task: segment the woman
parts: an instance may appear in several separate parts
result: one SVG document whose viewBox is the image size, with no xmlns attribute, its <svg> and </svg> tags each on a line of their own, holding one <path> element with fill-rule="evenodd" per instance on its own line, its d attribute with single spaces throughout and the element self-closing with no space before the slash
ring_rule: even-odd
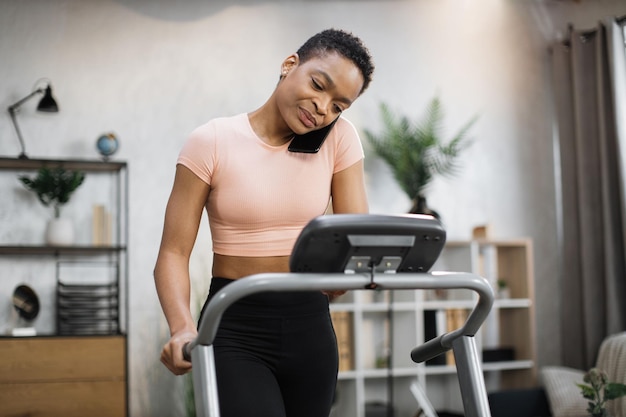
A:
<svg viewBox="0 0 626 417">
<path fill-rule="evenodd" d="M 189 258 L 195 241 L 203 209 L 207 211 L 213 242 L 213 267 L 209 298 L 230 282 L 256 273 L 289 271 L 289 256 L 299 232 L 311 219 L 326 212 L 331 200 L 333 213 L 365 213 L 368 209 L 364 183 L 362 147 L 354 127 L 340 115 L 360 96 L 370 83 L 374 67 L 367 49 L 358 38 L 344 31 L 332 29 L 316 34 L 282 62 L 279 82 L 269 99 L 258 109 L 247 114 L 215 119 L 193 131 L 179 155 L 173 188 L 167 205 L 163 235 L 154 273 L 158 295 L 172 336 L 163 349 L 161 360 L 176 376 L 190 371 L 192 365 L 182 358 L 182 346 L 197 336 L 196 326 L 190 312 Z M 309 292 L 283 292 L 252 295 L 233 304 L 224 314 L 214 343 L 221 417 L 264 416 L 320 417 L 329 415 L 337 377 L 337 348 L 328 309 L 329 294 Z M 295 135 L 302 135 L 328 126 L 337 120 L 317 154 L 290 152 L 288 148 Z"/>
</svg>

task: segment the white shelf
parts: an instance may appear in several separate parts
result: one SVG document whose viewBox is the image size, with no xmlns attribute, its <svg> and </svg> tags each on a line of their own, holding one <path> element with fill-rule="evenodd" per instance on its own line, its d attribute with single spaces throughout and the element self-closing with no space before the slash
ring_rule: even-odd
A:
<svg viewBox="0 0 626 417">
<path fill-rule="evenodd" d="M 521 360 L 517 361 L 513 361 L 491 362 L 484 362 L 482 365 L 483 371 L 487 372 L 492 371 L 514 370 L 519 369 L 532 369 L 534 366 L 534 362 L 530 360 Z"/>
<path fill-rule="evenodd" d="M 424 310 L 435 310 L 457 308 L 472 309 L 477 302 L 473 300 L 437 300 L 435 301 L 424 301 L 420 307 Z M 496 299 L 494 302 L 493 309 L 512 308 L 529 308 L 532 304 L 532 300 L 527 298 L 520 298 L 518 299 Z"/>
<path fill-rule="evenodd" d="M 362 312 L 388 312 L 389 308 L 389 304 L 385 303 L 370 303 L 361 305 Z M 410 311 L 415 311 L 416 307 L 416 302 L 392 302 L 391 306 L 391 310 L 395 312 Z"/>
<path fill-rule="evenodd" d="M 494 303 L 494 308 L 504 309 L 507 308 L 528 308 L 532 306 L 532 299 L 496 299 Z"/>
<path fill-rule="evenodd" d="M 433 365 L 429 366 L 423 366 L 420 370 L 426 375 L 449 375 L 456 374 L 456 367 L 451 365 Z"/>
<path fill-rule="evenodd" d="M 457 308 L 464 309 L 472 309 L 476 304 L 476 300 L 435 300 L 433 301 L 424 301 L 421 305 L 421 309 L 426 310 L 441 310 Z"/>
<path fill-rule="evenodd" d="M 346 311 L 351 312 L 355 311 L 355 306 L 354 304 L 346 303 L 331 303 L 330 306 L 330 310 L 331 312 L 336 311 Z"/>
<path fill-rule="evenodd" d="M 340 371 L 338 375 L 338 379 L 341 380 L 352 380 L 357 378 L 357 371 L 351 370 L 353 371 Z"/>
<path fill-rule="evenodd" d="M 441 321 L 441 312 L 452 310 L 473 310 L 478 297 L 469 290 L 434 291 L 414 290 L 395 291 L 391 304 L 388 291 L 372 291 L 362 290 L 348 293 L 330 305 L 331 312 L 349 312 L 352 327 L 350 344 L 352 348 L 351 360 L 353 368 L 339 373 L 338 396 L 343 403 L 339 406 L 342 417 L 364 417 L 366 401 L 386 399 L 389 373 L 393 379 L 394 407 L 397 415 L 414 415 L 418 407 L 410 391 L 410 385 L 416 381 L 436 398 L 431 399 L 436 409 L 463 412 L 455 365 L 438 365 L 414 364 L 410 358 L 410 350 L 423 344 L 425 331 L 424 312 L 435 311 Z M 498 389 L 534 386 L 536 375 L 534 336 L 534 285 L 531 241 L 526 238 L 507 241 L 457 241 L 448 243 L 433 271 L 468 271 L 482 276 L 495 285 L 500 278 L 508 282 L 511 298 L 496 298 L 490 315 L 475 337 L 479 353 L 486 347 L 500 346 L 513 349 L 515 360 L 482 363 L 482 368 L 492 387 L 494 380 Z M 394 367 L 391 372 L 386 368 L 373 368 L 374 361 L 388 344 L 385 340 L 387 333 L 387 318 L 391 311 L 393 330 L 392 350 Z M 437 325 L 443 326 L 446 319 Z"/>
</svg>

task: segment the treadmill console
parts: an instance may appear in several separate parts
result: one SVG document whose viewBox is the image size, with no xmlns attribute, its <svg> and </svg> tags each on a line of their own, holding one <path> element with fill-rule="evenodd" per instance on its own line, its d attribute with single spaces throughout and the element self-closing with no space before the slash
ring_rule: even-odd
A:
<svg viewBox="0 0 626 417">
<path fill-rule="evenodd" d="M 333 214 L 319 216 L 309 222 L 302 231 L 295 243 L 290 260 L 290 272 L 334 273 L 339 272 L 352 273 L 373 271 L 386 273 L 417 272 L 428 272 L 438 258 L 445 244 L 446 233 L 438 219 L 428 215 Z"/>
</svg>

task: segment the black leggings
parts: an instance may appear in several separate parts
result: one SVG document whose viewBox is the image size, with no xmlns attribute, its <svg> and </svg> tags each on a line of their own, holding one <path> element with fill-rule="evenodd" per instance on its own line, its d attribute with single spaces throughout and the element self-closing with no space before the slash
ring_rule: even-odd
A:
<svg viewBox="0 0 626 417">
<path fill-rule="evenodd" d="M 328 417 L 336 386 L 338 363 L 336 340 L 329 313 L 327 296 L 319 292 L 266 292 L 245 297 L 228 308 L 224 314 L 214 342 L 216 367 L 221 417 Z M 234 281 L 227 279 L 214 277 L 211 283 L 208 300 L 220 289 Z"/>
</svg>

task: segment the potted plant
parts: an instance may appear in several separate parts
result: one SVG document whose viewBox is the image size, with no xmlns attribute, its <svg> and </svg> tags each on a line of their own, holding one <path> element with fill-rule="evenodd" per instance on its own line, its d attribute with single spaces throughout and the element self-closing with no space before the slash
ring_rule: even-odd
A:
<svg viewBox="0 0 626 417">
<path fill-rule="evenodd" d="M 397 182 L 413 203 L 410 213 L 432 214 L 438 217 L 437 213 L 427 208 L 425 190 L 436 175 L 452 175 L 458 173 L 458 158 L 462 150 L 466 148 L 471 142 L 467 135 L 469 130 L 478 118 L 474 117 L 461 128 L 456 135 L 446 142 L 442 136 L 443 110 L 439 98 L 435 97 L 430 102 L 422 119 L 413 122 L 404 116 L 396 116 L 385 103 L 379 104 L 383 123 L 383 130 L 379 135 L 368 130 L 364 130 L 365 136 L 372 145 L 374 150 L 390 167 Z"/>
<path fill-rule="evenodd" d="M 498 298 L 503 299 L 509 299 L 510 297 L 510 289 L 506 280 L 505 280 L 501 278 L 497 280 L 497 294 Z"/>
<path fill-rule="evenodd" d="M 67 170 L 61 167 L 53 168 L 42 167 L 38 170 L 37 174 L 33 179 L 26 176 L 20 176 L 19 179 L 26 188 L 36 194 L 39 200 L 44 206 L 53 208 L 54 212 L 54 217 L 48 222 L 48 226 L 46 232 L 46 242 L 53 245 L 69 245 L 73 243 L 74 239 L 74 235 L 73 226 L 70 219 L 63 219 L 60 215 L 61 207 L 69 202 L 70 198 L 76 189 L 83 183 L 85 176 L 83 172 Z"/>
<path fill-rule="evenodd" d="M 589 401 L 587 411 L 591 417 L 608 417 L 606 406 L 606 402 L 626 395 L 626 385 L 621 383 L 609 382 L 607 374 L 603 371 L 597 368 L 592 368 L 584 375 L 584 379 L 585 384 L 576 384 L 581 390 L 583 397 Z"/>
</svg>

